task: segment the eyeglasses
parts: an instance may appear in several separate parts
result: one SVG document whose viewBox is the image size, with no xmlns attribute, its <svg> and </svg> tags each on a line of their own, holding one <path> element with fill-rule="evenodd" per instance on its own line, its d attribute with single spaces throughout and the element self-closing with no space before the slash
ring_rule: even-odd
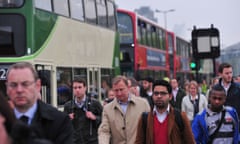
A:
<svg viewBox="0 0 240 144">
<path fill-rule="evenodd" d="M 36 82 L 37 81 L 23 81 L 25 82 L 15 83 L 17 82 L 12 82 L 8 83 L 7 81 L 6 86 L 10 88 L 15 89 L 20 85 L 24 88 L 27 88 Z"/>
<path fill-rule="evenodd" d="M 163 91 L 155 91 L 152 93 L 156 96 L 160 95 L 161 96 L 165 96 L 170 93 Z"/>
</svg>

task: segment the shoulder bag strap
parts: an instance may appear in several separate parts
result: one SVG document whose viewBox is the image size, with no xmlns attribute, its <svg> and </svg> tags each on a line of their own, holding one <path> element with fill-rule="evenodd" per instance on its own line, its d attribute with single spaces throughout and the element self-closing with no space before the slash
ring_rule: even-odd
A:
<svg viewBox="0 0 240 144">
<path fill-rule="evenodd" d="M 221 119 L 219 124 L 218 125 L 218 126 L 215 131 L 214 131 L 212 135 L 209 136 L 208 144 L 212 144 L 212 142 L 214 138 L 219 130 L 223 122 L 225 115 L 226 111 L 224 110 L 223 109 Z"/>
</svg>

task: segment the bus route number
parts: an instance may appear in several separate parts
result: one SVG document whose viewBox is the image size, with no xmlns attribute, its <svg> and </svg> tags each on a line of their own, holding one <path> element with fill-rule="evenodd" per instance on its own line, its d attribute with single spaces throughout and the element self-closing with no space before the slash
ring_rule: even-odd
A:
<svg viewBox="0 0 240 144">
<path fill-rule="evenodd" d="M 7 72 L 8 69 L 6 68 L 0 68 L 0 80 L 6 80 L 6 76 Z"/>
</svg>

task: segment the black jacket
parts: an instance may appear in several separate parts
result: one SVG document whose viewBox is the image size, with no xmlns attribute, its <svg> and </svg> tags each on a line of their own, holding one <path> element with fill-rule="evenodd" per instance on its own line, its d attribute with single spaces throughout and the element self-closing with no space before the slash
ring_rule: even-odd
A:
<svg viewBox="0 0 240 144">
<path fill-rule="evenodd" d="M 84 106 L 81 108 L 80 108 L 75 104 L 74 100 L 67 102 L 64 106 L 64 112 L 68 113 L 66 114 L 73 113 L 74 113 L 74 118 L 72 121 L 75 132 L 74 133 L 74 140 L 75 144 L 98 144 L 98 136 L 97 131 L 99 126 L 101 122 L 102 110 L 103 109 L 101 103 L 95 99 L 93 98 L 88 98 L 87 96 Z M 96 116 L 96 120 L 91 120 L 86 117 L 85 112 L 86 110 L 90 111 Z"/>
<path fill-rule="evenodd" d="M 179 87 L 176 97 L 176 101 L 174 101 L 174 97 L 172 95 L 172 100 L 171 98 L 170 103 L 173 107 L 178 109 L 181 110 L 181 105 L 183 97 L 187 95 L 186 94 L 184 90 L 180 88 Z"/>
<path fill-rule="evenodd" d="M 68 116 L 64 113 L 59 111 L 55 108 L 39 100 L 37 101 L 37 110 L 33 118 L 32 123 L 28 126 L 19 122 L 15 123 L 13 127 L 12 135 L 14 143 L 15 144 L 68 144 L 73 144 L 73 131 L 74 131 L 70 120 Z"/>
</svg>

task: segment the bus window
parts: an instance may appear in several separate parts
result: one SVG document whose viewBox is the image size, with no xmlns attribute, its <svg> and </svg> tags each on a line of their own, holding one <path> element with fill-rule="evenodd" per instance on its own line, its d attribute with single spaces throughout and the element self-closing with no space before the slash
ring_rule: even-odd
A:
<svg viewBox="0 0 240 144">
<path fill-rule="evenodd" d="M 6 57 L 9 56 L 21 56 L 25 54 L 26 50 L 26 26 L 24 17 L 20 16 L 22 15 L 10 14 L 1 14 L 0 19 L 0 47 L 1 51 L 0 52 L 0 56 Z"/>
<path fill-rule="evenodd" d="M 105 27 L 107 27 L 107 15 L 105 1 L 103 0 L 97 0 L 97 6 L 98 20 L 98 25 Z"/>
<path fill-rule="evenodd" d="M 0 0 L 0 8 L 15 8 L 16 7 L 17 8 L 22 6 L 24 2 L 24 0 Z"/>
<path fill-rule="evenodd" d="M 147 38 L 147 45 L 151 47 L 153 46 L 152 41 L 152 34 L 151 25 L 149 24 L 147 24 L 147 36 L 146 34 Z"/>
<path fill-rule="evenodd" d="M 120 34 L 120 43 L 123 44 L 132 44 L 134 42 L 133 39 L 133 26 L 131 18 L 129 15 L 122 13 L 119 12 L 118 15 L 118 30 Z"/>
<path fill-rule="evenodd" d="M 146 33 L 147 35 L 146 27 L 146 23 L 138 19 L 138 26 L 140 30 L 140 37 L 141 41 L 140 39 L 140 44 L 146 45 L 147 44 L 147 40 L 146 37 L 147 39 Z"/>
<path fill-rule="evenodd" d="M 35 0 L 35 7 L 41 9 L 49 11 L 52 11 L 52 5 L 51 0 Z"/>
<path fill-rule="evenodd" d="M 157 27 L 153 26 L 152 25 L 151 30 L 152 44 L 153 47 L 156 48 L 157 48 L 157 37 L 156 28 Z"/>
<path fill-rule="evenodd" d="M 82 1 L 78 0 L 70 0 L 70 6 L 71 10 L 70 8 L 71 13 L 71 17 L 78 20 L 84 21 L 84 17 L 83 6 Z"/>
<path fill-rule="evenodd" d="M 57 100 L 58 106 L 61 105 L 63 105 L 68 101 L 72 99 L 72 91 L 71 87 L 72 75 L 72 69 L 70 68 L 57 68 Z"/>
<path fill-rule="evenodd" d="M 165 34 L 164 30 L 160 29 L 158 31 L 158 35 L 159 41 L 160 49 L 165 50 L 166 50 L 166 45 L 165 38 Z"/>
<path fill-rule="evenodd" d="M 115 24 L 116 21 L 115 8 L 113 3 L 109 1 L 107 1 L 107 5 L 108 17 L 108 27 L 113 30 L 116 30 L 116 22 Z"/>
<path fill-rule="evenodd" d="M 61 15 L 65 16 L 69 16 L 69 12 L 68 8 L 69 8 L 68 4 L 68 0 L 53 0 L 53 2 L 54 12 Z"/>
<path fill-rule="evenodd" d="M 107 92 L 111 87 L 111 82 L 114 75 L 114 71 L 111 69 L 106 69 L 108 68 L 104 69 L 105 68 L 101 69 L 101 99 L 104 100 L 107 96 Z"/>
<path fill-rule="evenodd" d="M 174 49 L 173 44 L 173 39 L 172 35 L 168 35 L 168 52 L 169 54 L 173 54 Z"/>
<path fill-rule="evenodd" d="M 96 24 L 97 23 L 96 16 L 95 1 L 96 0 L 84 0 L 85 8 L 85 18 L 86 22 L 93 24 Z"/>
</svg>

